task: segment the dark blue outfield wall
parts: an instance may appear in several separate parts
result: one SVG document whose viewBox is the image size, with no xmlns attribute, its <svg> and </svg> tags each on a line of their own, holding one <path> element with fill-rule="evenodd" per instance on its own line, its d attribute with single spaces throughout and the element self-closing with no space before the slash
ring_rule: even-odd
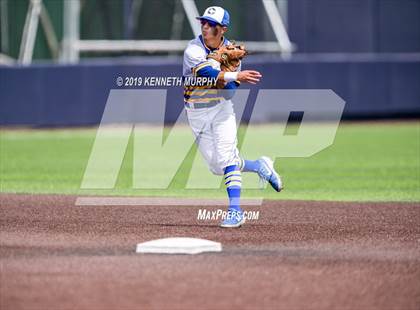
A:
<svg viewBox="0 0 420 310">
<path fill-rule="evenodd" d="M 299 53 L 329 53 L 336 52 L 359 53 L 397 53 L 420 52 L 420 0 L 293 0 L 288 2 L 288 31 L 292 42 L 297 45 Z"/>
<path fill-rule="evenodd" d="M 34 65 L 30 67 L 0 67 L 0 125 L 59 126 L 74 126 L 99 124 L 110 89 L 120 88 L 116 85 L 116 77 L 121 76 L 175 76 L 181 73 L 181 58 L 161 59 L 146 59 L 106 61 L 98 61 L 69 66 L 51 65 Z M 274 58 L 265 57 L 249 58 L 242 69 L 255 69 L 263 72 L 263 78 L 258 88 L 263 89 L 332 89 L 347 102 L 343 118 L 363 118 L 411 116 L 420 116 L 420 55 L 414 55 L 352 56 L 340 55 L 331 56 L 311 55 L 310 58 L 298 56 L 287 62 Z M 183 109 L 182 88 L 168 88 L 166 119 L 172 122 Z M 269 106 L 260 118 L 266 121 L 276 121 L 270 117 Z M 255 98 L 258 87 L 251 87 L 251 98 Z M 152 101 L 149 108 L 153 109 Z"/>
</svg>

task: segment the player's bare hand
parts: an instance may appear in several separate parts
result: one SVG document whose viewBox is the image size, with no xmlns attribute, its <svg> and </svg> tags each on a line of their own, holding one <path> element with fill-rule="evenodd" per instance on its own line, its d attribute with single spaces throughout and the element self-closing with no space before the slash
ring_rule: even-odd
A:
<svg viewBox="0 0 420 310">
<path fill-rule="evenodd" d="M 258 71 L 250 70 L 243 70 L 245 71 L 240 71 L 238 74 L 237 80 L 241 82 L 246 82 L 248 83 L 255 84 L 259 82 L 262 76 Z"/>
</svg>

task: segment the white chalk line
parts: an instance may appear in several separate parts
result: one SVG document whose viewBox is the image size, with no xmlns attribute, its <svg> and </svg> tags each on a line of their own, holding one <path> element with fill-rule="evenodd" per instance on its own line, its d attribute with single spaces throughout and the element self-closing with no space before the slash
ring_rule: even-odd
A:
<svg viewBox="0 0 420 310">
<path fill-rule="evenodd" d="M 90 196 L 88 197 L 77 197 L 75 204 L 77 206 L 187 206 L 201 206 L 205 207 L 210 206 L 228 206 L 228 199 L 208 199 L 186 198 L 173 198 L 151 197 L 96 197 Z M 241 206 L 260 206 L 263 202 L 263 198 L 249 199 L 241 199 Z"/>
</svg>

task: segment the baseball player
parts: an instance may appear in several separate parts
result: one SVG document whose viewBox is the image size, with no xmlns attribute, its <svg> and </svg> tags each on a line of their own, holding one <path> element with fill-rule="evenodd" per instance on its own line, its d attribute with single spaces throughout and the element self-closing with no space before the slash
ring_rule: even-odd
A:
<svg viewBox="0 0 420 310">
<path fill-rule="evenodd" d="M 203 15 L 197 18 L 201 23 L 201 35 L 190 41 L 184 52 L 183 63 L 183 78 L 200 77 L 217 78 L 217 88 L 223 90 L 219 91 L 213 87 L 184 87 L 184 103 L 188 120 L 200 152 L 204 158 L 211 172 L 217 175 L 223 175 L 229 198 L 228 216 L 221 222 L 221 227 L 240 227 L 245 221 L 244 213 L 240 206 L 241 184 L 241 172 L 256 172 L 264 182 L 268 182 L 276 191 L 280 192 L 282 188 L 282 183 L 278 174 L 274 169 L 272 160 L 264 156 L 257 160 L 247 160 L 240 157 L 237 147 L 237 134 L 236 121 L 231 98 L 236 88 L 243 82 L 257 84 L 262 76 L 259 72 L 251 70 L 241 70 L 241 58 L 245 53 L 243 47 L 232 45 L 224 36 L 228 28 L 230 19 L 229 14 L 224 8 L 213 6 L 206 9 Z M 236 51 L 236 59 L 230 59 L 228 63 L 224 62 L 233 51 Z"/>
</svg>

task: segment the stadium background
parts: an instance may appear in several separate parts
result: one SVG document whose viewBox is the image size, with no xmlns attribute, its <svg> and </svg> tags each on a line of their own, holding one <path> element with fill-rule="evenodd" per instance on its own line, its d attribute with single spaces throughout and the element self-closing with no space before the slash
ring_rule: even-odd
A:
<svg viewBox="0 0 420 310">
<path fill-rule="evenodd" d="M 321 0 L 315 1 L 296 0 L 292 1 L 277 1 L 291 40 L 295 45 L 295 51 L 291 58 L 285 60 L 276 53 L 254 53 L 244 64 L 244 68 L 255 68 L 265 74 L 261 84 L 250 89 L 264 88 L 293 89 L 332 89 L 347 102 L 343 118 L 416 117 L 420 116 L 420 2 L 416 0 L 355 0 L 337 1 Z M 28 67 L 16 66 L 3 66 L 0 71 L 1 88 L 0 95 L 1 106 L 0 125 L 60 126 L 97 124 L 100 120 L 109 90 L 116 87 L 115 80 L 117 76 L 144 76 L 151 74 L 158 76 L 172 76 L 181 74 L 181 52 L 95 52 L 82 52 L 80 63 L 65 64 L 58 54 L 53 60 L 41 24 L 38 29 L 33 56 L 33 65 Z M 179 1 L 89 1 L 80 1 L 80 39 L 135 40 L 189 40 L 194 36 Z M 227 36 L 240 41 L 276 41 L 261 1 L 226 1 L 226 6 L 232 13 L 232 25 Z M 7 9 L 7 32 L 2 31 L 2 53 L 14 59 L 18 57 L 28 0 L 3 1 L 2 10 Z M 59 43 L 63 36 L 63 1 L 47 0 L 45 4 Z M 182 109 L 182 89 L 169 89 L 171 101 L 167 105 L 167 121 L 174 120 Z M 273 106 L 266 106 L 257 117 L 262 122 L 277 120 L 272 115 Z M 196 1 L 198 11 L 203 11 L 210 1 Z"/>
</svg>

